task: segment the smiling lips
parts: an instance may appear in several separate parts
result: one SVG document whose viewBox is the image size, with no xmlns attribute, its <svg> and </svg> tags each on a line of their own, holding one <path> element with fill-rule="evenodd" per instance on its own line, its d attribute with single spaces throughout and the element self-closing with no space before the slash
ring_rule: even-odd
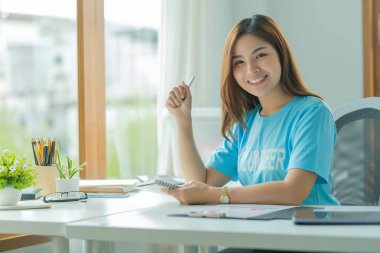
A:
<svg viewBox="0 0 380 253">
<path fill-rule="evenodd" d="M 248 85 L 254 86 L 258 86 L 264 83 L 264 82 L 268 76 L 266 75 L 263 76 L 256 79 L 249 80 L 247 81 Z"/>
</svg>

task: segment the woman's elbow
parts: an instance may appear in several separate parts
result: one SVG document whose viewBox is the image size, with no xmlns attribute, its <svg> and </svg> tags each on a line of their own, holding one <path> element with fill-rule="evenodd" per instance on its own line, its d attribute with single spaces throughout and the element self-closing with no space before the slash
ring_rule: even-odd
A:
<svg viewBox="0 0 380 253">
<path fill-rule="evenodd" d="M 305 192 L 293 191 L 290 195 L 289 201 L 289 205 L 299 206 L 305 201 L 309 194 L 309 192 Z"/>
<path fill-rule="evenodd" d="M 288 190 L 286 192 L 286 196 L 288 196 L 284 198 L 285 205 L 299 206 L 300 205 L 305 201 L 310 193 L 311 192 L 305 189 L 303 191 L 301 190 L 297 187 L 289 186 Z"/>
</svg>

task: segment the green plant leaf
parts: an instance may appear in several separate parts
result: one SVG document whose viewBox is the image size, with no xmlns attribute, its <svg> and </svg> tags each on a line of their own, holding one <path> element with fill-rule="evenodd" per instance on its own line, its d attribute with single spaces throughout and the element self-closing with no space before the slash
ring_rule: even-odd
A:
<svg viewBox="0 0 380 253">
<path fill-rule="evenodd" d="M 0 189 L 7 187 L 13 187 L 17 189 L 24 189 L 34 185 L 35 181 L 37 177 L 37 172 L 33 169 L 31 165 L 26 158 L 18 158 L 14 152 L 4 151 L 0 153 Z"/>
<path fill-rule="evenodd" d="M 60 176 L 61 179 L 70 179 L 86 166 L 87 166 L 87 162 L 82 163 L 79 167 L 75 167 L 72 160 L 68 155 L 66 155 L 67 169 L 67 174 L 65 174 L 65 167 L 62 163 L 60 158 L 59 151 L 57 154 L 57 161 L 55 165 L 56 168 L 58 169 Z"/>
</svg>

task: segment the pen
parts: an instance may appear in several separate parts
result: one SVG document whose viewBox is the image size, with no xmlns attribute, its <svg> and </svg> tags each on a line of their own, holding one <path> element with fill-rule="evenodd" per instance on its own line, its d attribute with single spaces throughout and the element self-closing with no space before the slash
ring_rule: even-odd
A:
<svg viewBox="0 0 380 253">
<path fill-rule="evenodd" d="M 226 213 L 222 212 L 210 211 L 193 211 L 195 212 L 190 212 L 188 216 L 190 217 L 194 217 L 211 218 L 224 218 L 226 217 Z"/>
<path fill-rule="evenodd" d="M 49 151 L 49 155 L 48 164 L 50 165 L 54 164 L 53 163 L 55 152 L 55 139 L 52 140 L 51 149 Z"/>
<path fill-rule="evenodd" d="M 195 79 L 195 76 L 193 75 L 190 80 L 189 80 L 187 84 L 189 88 L 190 88 L 192 84 L 194 79 Z M 181 101 L 184 101 L 186 97 L 182 98 L 181 97 Z"/>
<path fill-rule="evenodd" d="M 38 151 L 40 159 L 40 165 L 42 165 L 43 161 L 43 156 L 42 152 L 43 144 L 42 142 L 44 142 L 40 139 L 38 139 Z"/>
<path fill-rule="evenodd" d="M 192 84 L 194 79 L 195 79 L 195 78 L 194 74 L 189 81 L 188 84 L 189 89 L 190 88 Z"/>
<path fill-rule="evenodd" d="M 43 162 L 42 166 L 47 166 L 48 164 L 48 146 L 47 141 L 44 145 L 43 150 Z"/>
<path fill-rule="evenodd" d="M 36 145 L 34 138 L 32 138 L 32 147 L 35 163 L 35 165 L 39 165 L 39 162 L 37 158 L 37 152 L 36 154 L 35 143 Z"/>
<path fill-rule="evenodd" d="M 59 152 L 59 144 L 57 143 L 56 142 L 55 149 L 53 160 L 53 164 L 56 164 L 57 156 L 57 155 Z"/>
</svg>

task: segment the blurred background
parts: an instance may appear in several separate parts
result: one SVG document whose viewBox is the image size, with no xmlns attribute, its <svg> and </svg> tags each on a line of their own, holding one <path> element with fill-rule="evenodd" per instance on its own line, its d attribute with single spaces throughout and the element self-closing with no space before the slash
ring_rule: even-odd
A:
<svg viewBox="0 0 380 253">
<path fill-rule="evenodd" d="M 311 90 L 325 98 L 333 109 L 352 100 L 363 97 L 363 56 L 362 1 L 358 0 L 186 0 L 104 0 L 105 51 L 106 145 L 106 173 L 108 178 L 130 178 L 140 174 L 153 175 L 157 173 L 176 174 L 176 165 L 173 156 L 175 145 L 166 145 L 173 142 L 173 133 L 170 121 L 164 112 L 164 102 L 170 89 L 183 80 L 187 81 L 192 74 L 196 76 L 192 90 L 194 108 L 220 108 L 219 83 L 221 54 L 225 38 L 232 25 L 242 19 L 257 13 L 271 16 L 283 30 L 292 48 L 304 79 Z M 69 154 L 75 161 L 79 161 L 78 110 L 77 24 L 76 16 L 77 9 L 76 0 L 0 0 L 0 149 L 7 148 L 21 154 L 26 153 L 32 158 L 30 141 L 32 137 L 56 138 L 63 153 Z M 206 149 L 202 157 L 206 160 L 212 149 L 218 145 L 219 137 L 215 128 L 208 126 L 207 131 L 217 135 L 210 145 L 204 143 L 198 144 Z M 195 134 L 200 143 L 208 134 L 198 129 L 202 135 Z M 215 119 L 217 112 L 211 110 Z"/>
</svg>

